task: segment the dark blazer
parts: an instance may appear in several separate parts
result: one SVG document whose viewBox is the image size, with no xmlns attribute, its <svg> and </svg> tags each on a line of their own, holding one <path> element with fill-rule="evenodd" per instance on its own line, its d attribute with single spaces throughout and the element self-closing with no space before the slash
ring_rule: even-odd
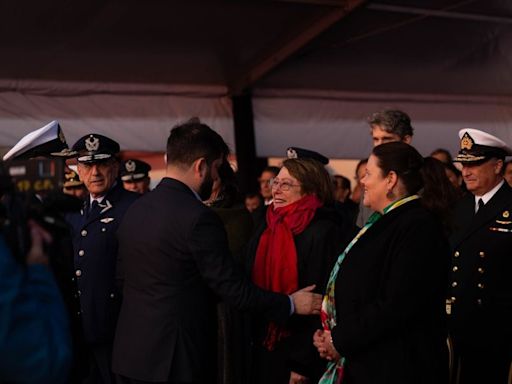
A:
<svg viewBox="0 0 512 384">
<path fill-rule="evenodd" d="M 455 231 L 451 237 L 452 253 L 452 263 L 448 298 L 452 302 L 450 320 L 452 334 L 459 340 L 480 348 L 498 344 L 508 345 L 510 351 L 512 343 L 512 188 L 505 182 L 488 203 L 474 215 L 475 200 L 473 195 L 468 193 L 455 208 Z"/>
<path fill-rule="evenodd" d="M 75 275 L 72 279 L 76 280 L 78 290 L 76 294 L 80 300 L 80 311 L 76 315 L 80 316 L 82 320 L 85 342 L 94 343 L 112 342 L 118 313 L 120 305 L 120 298 L 115 286 L 115 273 L 118 245 L 116 233 L 122 219 L 129 206 L 138 198 L 138 194 L 124 190 L 121 183 L 117 183 L 106 195 L 100 207 L 89 214 L 89 200 L 84 204 L 84 208 L 78 212 L 70 214 L 66 217 L 72 229 Z"/>
<path fill-rule="evenodd" d="M 292 316 L 285 325 L 290 335 L 278 342 L 274 351 L 269 354 L 261 347 L 267 333 L 268 322 L 258 317 L 252 317 L 253 328 L 251 344 L 254 348 L 253 354 L 265 354 L 257 363 L 252 366 L 250 375 L 256 382 L 268 384 L 284 382 L 288 383 L 291 371 L 295 372 L 307 377 L 313 382 L 317 382 L 325 367 L 325 362 L 320 358 L 316 349 L 312 343 L 313 334 L 316 330 L 321 328 L 320 316 Z M 318 208 L 313 218 L 303 232 L 294 236 L 294 241 L 297 253 L 298 281 L 300 289 L 315 283 L 317 293 L 323 293 L 332 267 L 340 252 L 344 248 L 345 232 L 350 226 L 344 227 L 341 215 L 333 208 L 322 208 Z M 247 274 L 251 275 L 260 238 L 267 226 L 265 221 L 260 224 L 247 247 Z M 268 363 L 273 360 L 273 364 Z"/>
<path fill-rule="evenodd" d="M 115 337 L 113 357 L 113 372 L 134 379 L 148 381 L 166 381 L 206 383 L 216 381 L 216 294 L 238 308 L 263 312 L 279 321 L 284 321 L 289 317 L 290 306 L 289 297 L 260 290 L 248 282 L 236 268 L 229 252 L 225 229 L 218 216 L 209 208 L 199 201 L 188 186 L 174 179 L 164 178 L 157 188 L 140 198 L 127 213 L 119 231 L 119 277 L 124 280 L 123 301 Z"/>
<path fill-rule="evenodd" d="M 331 331 L 335 347 L 346 360 L 346 384 L 377 383 L 403 384 L 418 383 L 440 384 L 448 379 L 448 360 L 446 348 L 445 316 L 444 299 L 446 290 L 449 255 L 449 245 L 443 234 L 441 225 L 421 205 L 420 201 L 411 201 L 397 208 L 382 217 L 363 235 L 346 256 L 336 280 L 335 289 L 335 299 L 338 325 Z"/>
</svg>

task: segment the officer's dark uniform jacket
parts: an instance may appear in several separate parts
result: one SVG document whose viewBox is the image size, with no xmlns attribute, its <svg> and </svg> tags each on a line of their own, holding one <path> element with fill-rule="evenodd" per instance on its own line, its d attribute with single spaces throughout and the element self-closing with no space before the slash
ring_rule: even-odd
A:
<svg viewBox="0 0 512 384">
<path fill-rule="evenodd" d="M 85 203 L 81 211 L 68 215 L 67 219 L 72 228 L 74 259 L 74 272 L 78 290 L 77 294 L 80 300 L 80 310 L 77 314 L 82 320 L 85 340 L 89 343 L 100 343 L 112 341 L 120 305 L 120 297 L 115 287 L 115 270 L 118 247 L 116 233 L 119 225 L 126 211 L 139 195 L 123 189 L 121 184 L 117 183 L 107 194 L 100 205 L 90 211 L 89 200 Z"/>
<path fill-rule="evenodd" d="M 460 201 L 455 210 L 455 222 L 457 226 L 451 238 L 452 254 L 451 276 L 447 304 L 447 311 L 457 339 L 467 341 L 482 346 L 505 343 L 512 345 L 512 189 L 505 183 L 488 202 L 474 214 L 475 200 L 473 195 L 469 194 Z"/>
</svg>

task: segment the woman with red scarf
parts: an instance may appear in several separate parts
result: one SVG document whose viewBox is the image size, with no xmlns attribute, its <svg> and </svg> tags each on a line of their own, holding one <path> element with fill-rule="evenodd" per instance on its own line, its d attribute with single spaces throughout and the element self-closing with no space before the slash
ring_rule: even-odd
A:
<svg viewBox="0 0 512 384">
<path fill-rule="evenodd" d="M 286 159 L 279 173 L 271 182 L 273 202 L 266 211 L 266 219 L 248 245 L 248 259 L 252 279 L 255 284 L 265 289 L 288 294 L 300 288 L 315 284 L 319 293 L 325 288 L 329 272 L 337 256 L 341 243 L 341 221 L 333 207 L 333 184 L 322 163 L 308 158 Z M 286 324 L 269 323 L 263 319 L 252 319 L 252 341 L 250 383 L 281 384 L 314 382 L 319 378 L 325 367 L 311 343 L 311 339 L 316 328 L 321 324 L 319 316 L 292 316 Z"/>
</svg>

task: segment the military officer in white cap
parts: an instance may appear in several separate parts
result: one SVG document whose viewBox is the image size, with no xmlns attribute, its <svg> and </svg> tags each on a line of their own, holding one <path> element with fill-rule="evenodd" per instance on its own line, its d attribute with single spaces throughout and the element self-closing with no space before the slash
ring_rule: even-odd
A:
<svg viewBox="0 0 512 384">
<path fill-rule="evenodd" d="M 120 149 L 119 144 L 110 138 L 97 134 L 89 134 L 78 140 L 72 149 L 77 152 L 77 172 L 90 194 L 81 211 L 67 216 L 72 228 L 74 260 L 74 278 L 78 288 L 77 295 L 80 300 L 80 310 L 77 314 L 81 319 L 86 344 L 90 358 L 85 364 L 89 365 L 88 374 L 83 383 L 112 383 L 111 366 L 111 352 L 117 318 L 120 306 L 120 296 L 116 289 L 115 279 L 118 244 L 116 234 L 119 225 L 126 211 L 139 195 L 125 190 L 118 180 L 119 162 L 117 155 Z"/>
<path fill-rule="evenodd" d="M 458 376 L 460 384 L 474 383 L 507 384 L 512 355 L 512 189 L 504 181 L 503 174 L 505 157 L 512 154 L 512 150 L 501 139 L 482 131 L 474 129 L 463 129 L 459 131 L 460 143 L 460 150 L 454 161 L 462 163 L 462 174 L 469 193 L 456 206 L 454 216 L 454 232 L 451 237 L 452 250 L 451 277 L 446 307 L 449 320 L 449 327 L 455 351 L 455 367 L 454 374 Z"/>
</svg>

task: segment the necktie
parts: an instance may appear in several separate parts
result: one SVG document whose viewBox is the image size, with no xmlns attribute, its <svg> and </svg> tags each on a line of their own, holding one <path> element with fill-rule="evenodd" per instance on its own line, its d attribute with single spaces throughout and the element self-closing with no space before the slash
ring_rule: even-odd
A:
<svg viewBox="0 0 512 384">
<path fill-rule="evenodd" d="M 483 199 L 480 198 L 478 201 L 478 208 L 476 212 L 477 213 L 484 207 L 485 203 L 484 204 Z"/>
<path fill-rule="evenodd" d="M 98 202 L 97 200 L 93 200 L 91 204 L 89 209 L 88 213 L 87 217 L 88 216 L 92 215 L 93 212 L 98 209 Z"/>
</svg>

